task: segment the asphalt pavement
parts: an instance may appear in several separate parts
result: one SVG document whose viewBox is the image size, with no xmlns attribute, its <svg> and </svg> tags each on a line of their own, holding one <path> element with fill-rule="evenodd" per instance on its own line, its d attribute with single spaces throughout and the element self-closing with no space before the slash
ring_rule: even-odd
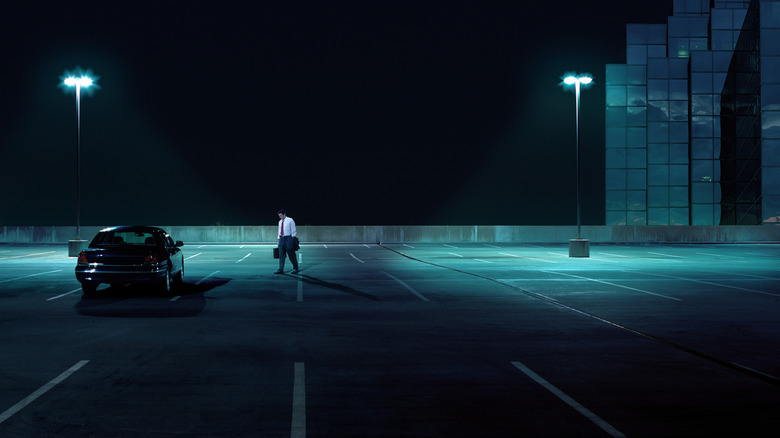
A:
<svg viewBox="0 0 780 438">
<path fill-rule="evenodd" d="M 590 258 L 569 258 L 567 245 L 452 244 L 302 244 L 299 274 L 273 275 L 278 266 L 270 244 L 201 245 L 185 243 L 185 285 L 168 295 L 142 287 L 100 287 L 98 296 L 83 296 L 65 245 L 0 245 L 0 437 L 650 437 L 777 436 L 780 420 L 780 245 L 592 245 Z"/>
</svg>

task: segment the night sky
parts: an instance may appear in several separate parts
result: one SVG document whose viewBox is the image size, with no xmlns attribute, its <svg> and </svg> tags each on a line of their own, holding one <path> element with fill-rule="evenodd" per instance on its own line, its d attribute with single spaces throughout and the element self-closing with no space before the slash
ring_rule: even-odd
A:
<svg viewBox="0 0 780 438">
<path fill-rule="evenodd" d="M 625 28 L 627 23 L 665 23 L 672 10 L 672 0 L 625 1 L 422 1 L 337 1 L 177 3 L 112 2 L 72 5 L 62 2 L 33 2 L 5 7 L 0 22 L 0 49 L 3 57 L 0 132 L 3 198 L 0 225 L 75 225 L 76 216 L 76 121 L 74 93 L 59 86 L 62 75 L 78 66 L 97 75 L 100 89 L 82 97 L 81 186 L 81 225 L 149 224 L 154 225 L 256 225 L 276 223 L 276 209 L 286 208 L 299 225 L 483 225 L 559 225 L 576 223 L 574 95 L 558 86 L 566 71 L 592 72 L 596 84 L 582 93 L 582 224 L 604 224 L 604 70 L 607 63 L 625 63 Z"/>
</svg>

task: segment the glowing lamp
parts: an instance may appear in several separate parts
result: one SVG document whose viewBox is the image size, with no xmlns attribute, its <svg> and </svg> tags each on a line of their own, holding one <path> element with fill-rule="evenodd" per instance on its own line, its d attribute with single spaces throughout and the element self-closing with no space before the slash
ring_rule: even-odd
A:
<svg viewBox="0 0 780 438">
<path fill-rule="evenodd" d="M 64 81 L 65 85 L 70 87 L 74 86 L 83 87 L 88 87 L 92 85 L 94 81 L 90 77 L 84 76 L 78 78 L 72 77 L 67 77 Z"/>
<path fill-rule="evenodd" d="M 571 85 L 578 84 L 587 85 L 591 83 L 593 79 L 589 76 L 583 76 L 579 77 L 571 76 L 567 76 L 564 80 L 563 82 L 567 85 Z"/>
</svg>

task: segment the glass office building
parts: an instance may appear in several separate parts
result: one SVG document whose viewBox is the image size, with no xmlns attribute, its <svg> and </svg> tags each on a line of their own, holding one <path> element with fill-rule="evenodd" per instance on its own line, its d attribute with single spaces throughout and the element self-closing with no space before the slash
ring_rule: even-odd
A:
<svg viewBox="0 0 780 438">
<path fill-rule="evenodd" d="M 674 13 L 665 24 L 628 24 L 626 64 L 606 65 L 606 225 L 721 225 L 778 224 L 780 220 L 780 0 L 674 0 Z"/>
</svg>

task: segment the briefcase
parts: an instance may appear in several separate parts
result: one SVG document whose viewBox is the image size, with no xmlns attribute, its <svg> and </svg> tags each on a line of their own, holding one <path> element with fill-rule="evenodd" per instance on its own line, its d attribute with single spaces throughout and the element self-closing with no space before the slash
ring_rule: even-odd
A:
<svg viewBox="0 0 780 438">
<path fill-rule="evenodd" d="M 274 247 L 273 250 L 273 258 L 275 259 L 279 259 L 279 249 L 278 247 Z"/>
</svg>

